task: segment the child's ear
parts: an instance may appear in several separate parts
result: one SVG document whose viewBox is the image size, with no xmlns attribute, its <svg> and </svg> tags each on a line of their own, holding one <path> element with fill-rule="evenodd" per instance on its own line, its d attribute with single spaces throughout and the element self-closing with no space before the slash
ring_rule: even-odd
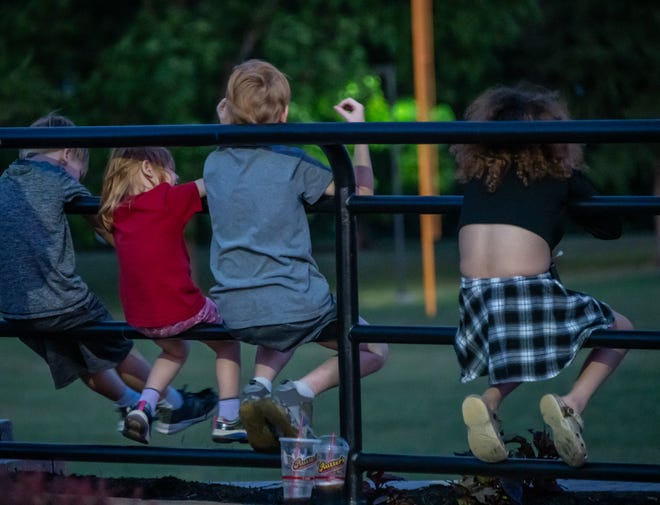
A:
<svg viewBox="0 0 660 505">
<path fill-rule="evenodd" d="M 280 120 L 281 123 L 287 123 L 288 111 L 289 110 L 288 105 L 287 105 L 281 115 Z"/>
<path fill-rule="evenodd" d="M 217 115 L 219 119 L 221 124 L 225 124 L 228 123 L 225 112 L 226 112 L 226 98 L 223 98 L 218 104 L 216 108 Z"/>
<path fill-rule="evenodd" d="M 141 162 L 140 166 L 140 170 L 146 179 L 151 180 L 155 177 L 155 172 L 152 165 L 148 160 L 145 160 Z"/>
<path fill-rule="evenodd" d="M 59 160 L 58 160 L 61 165 L 66 166 L 68 163 L 72 158 L 72 149 L 70 148 L 65 148 L 60 151 L 59 156 Z"/>
</svg>

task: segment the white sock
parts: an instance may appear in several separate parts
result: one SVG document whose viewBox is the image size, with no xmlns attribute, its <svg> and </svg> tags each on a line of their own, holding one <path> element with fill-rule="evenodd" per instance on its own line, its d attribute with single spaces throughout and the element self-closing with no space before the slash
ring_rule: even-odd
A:
<svg viewBox="0 0 660 505">
<path fill-rule="evenodd" d="M 224 399 L 219 400 L 218 405 L 218 416 L 228 421 L 233 421 L 238 418 L 239 414 L 240 399 L 236 397 L 232 398 Z"/>
<path fill-rule="evenodd" d="M 299 394 L 306 397 L 310 398 L 314 398 L 315 396 L 314 392 L 311 389 L 308 385 L 301 380 L 298 380 L 293 382 Z"/>
<path fill-rule="evenodd" d="M 140 398 L 140 394 L 127 386 L 124 391 L 122 396 L 115 403 L 116 406 L 120 408 L 125 407 L 129 407 L 134 405 L 138 402 Z"/>
<path fill-rule="evenodd" d="M 254 377 L 253 380 L 261 384 L 262 385 L 270 392 L 272 391 L 272 382 L 268 379 L 264 377 L 258 376 L 259 377 Z"/>
<path fill-rule="evenodd" d="M 152 413 L 155 412 L 156 406 L 159 400 L 160 396 L 160 392 L 153 388 L 144 388 L 140 396 L 140 400 L 146 401 L 150 408 Z"/>
</svg>

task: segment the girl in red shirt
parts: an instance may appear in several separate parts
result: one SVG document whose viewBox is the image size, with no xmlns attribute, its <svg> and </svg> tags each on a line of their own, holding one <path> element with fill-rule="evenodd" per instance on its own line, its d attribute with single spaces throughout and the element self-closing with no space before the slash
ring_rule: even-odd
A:
<svg viewBox="0 0 660 505">
<path fill-rule="evenodd" d="M 202 179 L 179 185 L 171 152 L 161 147 L 115 148 L 111 153 L 104 178 L 99 214 L 105 227 L 113 234 L 119 265 L 119 284 L 120 298 L 127 322 L 163 349 L 155 361 L 139 402 L 126 417 L 123 435 L 142 443 L 148 443 L 154 414 L 158 415 L 157 432 L 174 433 L 209 417 L 216 409 L 217 396 L 208 389 L 195 394 L 183 392 L 180 404 L 164 409 L 159 402 L 161 394 L 173 380 L 189 355 L 189 341 L 171 338 L 200 323 L 221 323 L 222 319 L 214 303 L 201 292 L 191 278 L 190 260 L 184 237 L 185 226 L 194 214 L 202 210 L 202 199 L 206 194 Z M 218 386 L 221 394 L 218 404 L 219 414 L 214 423 L 213 439 L 218 442 L 246 441 L 246 436 L 238 418 L 240 361 L 240 350 L 238 341 L 206 341 L 207 345 L 215 351 Z"/>
</svg>

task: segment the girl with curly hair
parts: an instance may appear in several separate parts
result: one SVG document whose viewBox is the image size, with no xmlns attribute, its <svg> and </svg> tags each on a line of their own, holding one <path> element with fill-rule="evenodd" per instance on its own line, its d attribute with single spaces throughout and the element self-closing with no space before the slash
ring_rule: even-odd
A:
<svg viewBox="0 0 660 505">
<path fill-rule="evenodd" d="M 481 376 L 488 376 L 489 386 L 482 395 L 470 395 L 463 401 L 462 412 L 472 453 L 485 463 L 506 460 L 508 453 L 500 433 L 497 412 L 503 400 L 522 383 L 550 379 L 570 364 L 593 331 L 603 329 L 632 330 L 631 321 L 589 295 L 564 288 L 552 265 L 553 250 L 563 237 L 566 221 L 570 218 L 599 239 L 617 239 L 621 233 L 621 222 L 612 216 L 579 215 L 571 211 L 572 203 L 596 194 L 585 175 L 582 148 L 576 144 L 531 144 L 512 141 L 490 144 L 453 145 L 450 149 L 458 164 L 457 178 L 465 191 L 459 226 L 461 285 L 459 299 L 460 322 L 454 344 L 461 370 L 461 381 L 465 383 Z M 625 349 L 594 348 L 571 389 L 566 395 L 546 394 L 541 398 L 540 409 L 545 423 L 551 428 L 555 446 L 561 458 L 571 466 L 582 466 L 587 458 L 581 415 L 592 395 L 618 365 L 626 353 Z M 513 87 L 497 87 L 485 91 L 468 107 L 465 117 L 468 121 L 559 121 L 569 119 L 568 109 L 557 94 L 539 86 L 521 85 Z"/>
</svg>

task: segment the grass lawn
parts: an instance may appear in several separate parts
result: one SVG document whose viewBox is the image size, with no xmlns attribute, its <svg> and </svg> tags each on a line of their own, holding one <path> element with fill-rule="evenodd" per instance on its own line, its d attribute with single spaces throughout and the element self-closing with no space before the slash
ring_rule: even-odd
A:
<svg viewBox="0 0 660 505">
<path fill-rule="evenodd" d="M 386 369 L 362 381 L 364 451 L 424 455 L 447 455 L 468 450 L 459 410 L 463 397 L 487 387 L 483 378 L 466 385 L 460 384 L 454 351 L 449 346 L 393 345 Z M 133 444 L 115 431 L 117 418 L 111 404 L 77 384 L 55 392 L 45 365 L 16 339 L 2 339 L 0 358 L 0 417 L 13 421 L 16 441 L 100 444 Z M 656 428 L 660 414 L 660 404 L 655 385 L 657 355 L 652 351 L 632 350 L 614 375 L 593 399 L 584 415 L 591 462 L 628 462 L 660 464 L 660 433 Z M 660 271 L 652 266 L 653 236 L 642 234 L 627 234 L 619 241 L 603 242 L 583 236 L 568 236 L 562 243 L 561 274 L 566 286 L 598 296 L 631 319 L 638 329 L 660 329 Z M 422 296 L 419 247 L 410 240 L 406 245 L 404 290 L 397 289 L 397 262 L 388 240 L 359 253 L 360 314 L 373 324 L 455 325 L 457 313 L 458 265 L 455 239 L 444 239 L 436 245 L 438 314 L 432 318 L 425 316 Z M 220 467 L 216 468 L 87 463 L 68 463 L 69 472 L 106 476 L 155 476 L 174 475 L 183 479 L 207 481 L 279 480 L 279 470 Z M 522 386 L 504 405 L 500 413 L 505 433 L 527 435 L 527 429 L 543 429 L 537 401 L 544 392 L 565 392 L 578 372 L 585 350 L 576 363 L 554 380 Z M 79 254 L 78 263 L 80 273 L 111 308 L 116 317 L 121 318 L 116 289 L 116 261 L 112 251 Z M 211 351 L 197 344 L 176 383 L 195 389 L 215 385 Z M 197 448 L 217 448 L 210 438 L 210 423 L 202 423 L 169 438 L 154 432 L 151 445 Z M 339 430 L 337 391 L 333 389 L 315 400 L 315 430 L 318 435 Z M 296 378 L 329 355 L 327 351 L 312 345 L 300 349 L 281 377 Z M 200 285 L 207 289 L 210 284 L 205 251 L 197 251 L 194 257 Z M 334 275 L 334 252 L 317 253 L 321 269 L 332 279 Z M 255 349 L 247 345 L 243 347 L 243 381 L 248 381 Z M 151 359 L 157 349 L 151 342 L 139 340 L 136 345 Z M 411 479 L 435 478 L 439 476 L 402 475 Z"/>
</svg>

